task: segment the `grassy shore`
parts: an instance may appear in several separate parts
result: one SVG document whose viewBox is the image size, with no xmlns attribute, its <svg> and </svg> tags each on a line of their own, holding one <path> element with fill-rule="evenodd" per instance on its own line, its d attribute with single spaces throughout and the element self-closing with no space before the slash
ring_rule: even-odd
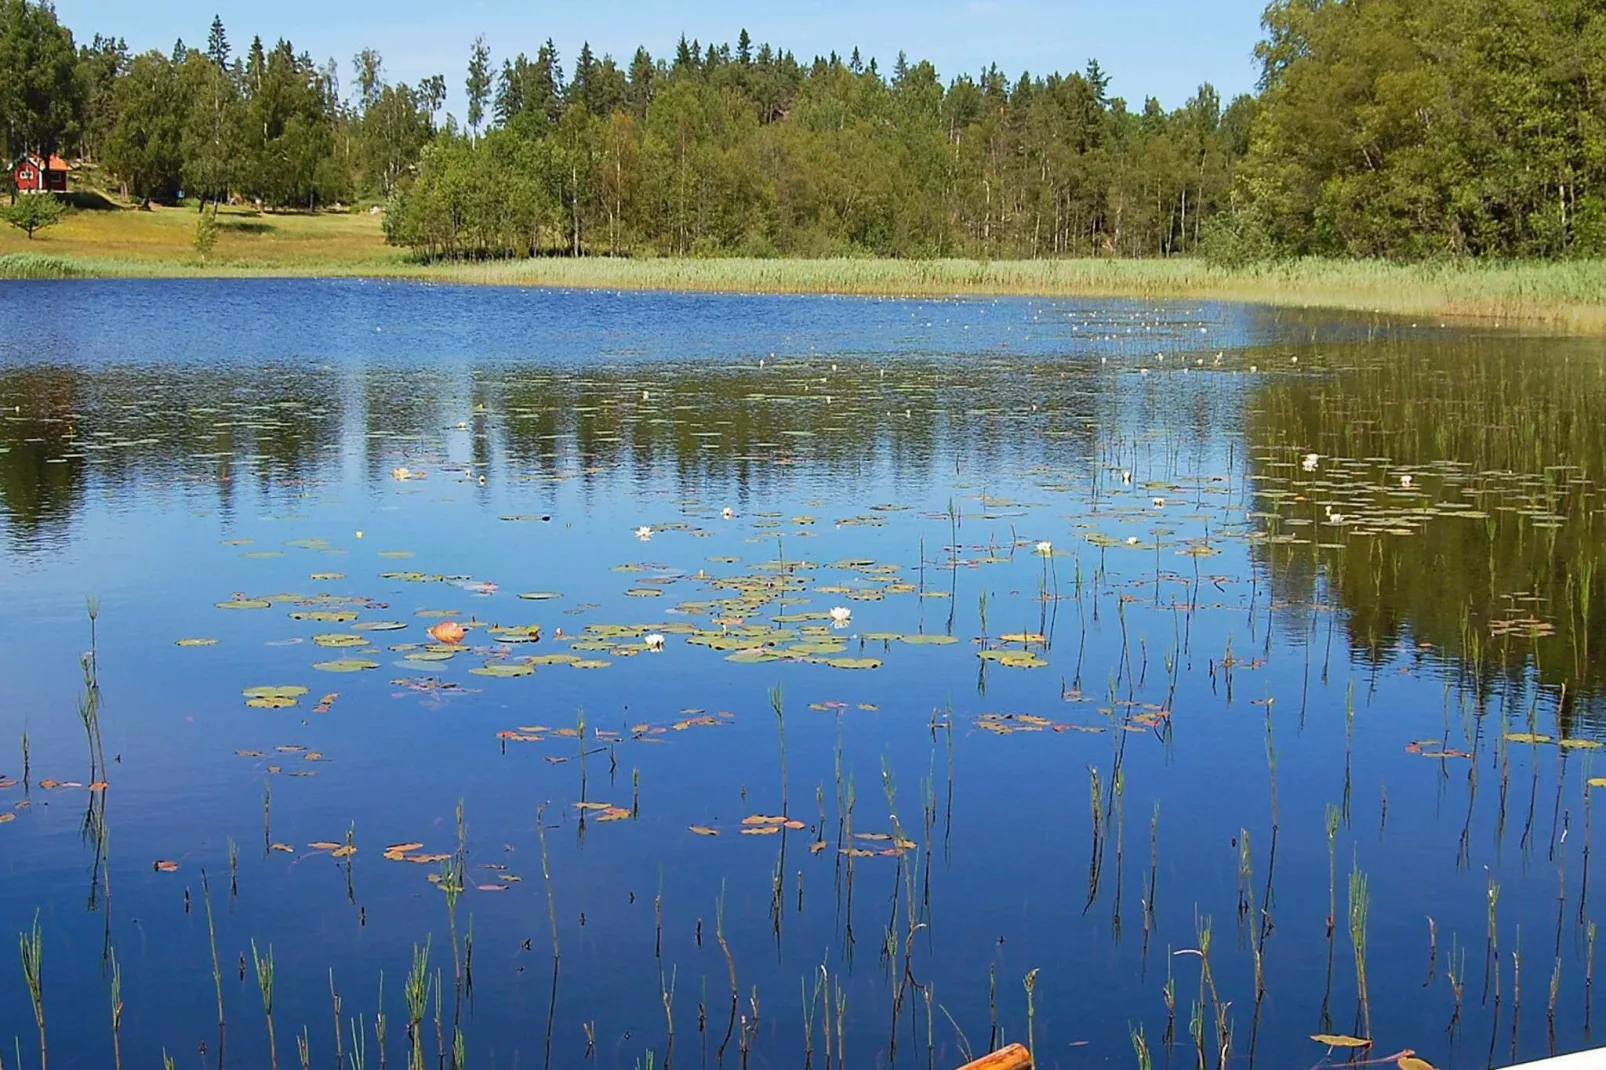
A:
<svg viewBox="0 0 1606 1070">
<path fill-rule="evenodd" d="M 1606 262 L 1393 264 L 1381 262 L 1301 260 L 1226 270 L 1192 259 L 1153 260 L 921 261 L 874 259 L 801 260 L 560 258 L 467 264 L 425 265 L 384 244 L 379 218 L 365 214 L 296 214 L 224 209 L 216 249 L 204 262 L 192 247 L 196 212 L 172 207 L 136 212 L 105 199 L 102 210 L 74 210 L 61 225 L 30 240 L 13 231 L 0 235 L 0 277 L 379 277 L 476 284 L 591 288 L 930 296 L 1006 294 L 1236 301 L 1282 306 L 1364 311 L 1536 327 L 1590 335 L 1606 335 Z"/>
</svg>

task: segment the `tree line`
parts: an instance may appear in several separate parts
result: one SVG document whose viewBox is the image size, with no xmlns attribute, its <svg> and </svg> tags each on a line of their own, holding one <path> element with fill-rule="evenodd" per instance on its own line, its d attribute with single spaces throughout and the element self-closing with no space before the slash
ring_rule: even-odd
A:
<svg viewBox="0 0 1606 1070">
<path fill-rule="evenodd" d="M 1606 254 L 1606 5 L 1599 0 L 1274 0 L 1265 12 L 1258 91 L 1225 102 L 1208 83 L 1176 109 L 1114 97 L 1096 60 L 1071 73 L 1009 76 L 995 66 L 944 79 L 931 63 L 898 55 L 888 70 L 854 50 L 806 60 L 740 33 L 734 45 L 681 40 L 665 58 L 639 47 L 625 64 L 584 46 L 567 66 L 552 41 L 498 58 L 480 37 L 465 64 L 465 116 L 444 115 L 447 77 L 392 83 L 372 49 L 353 56 L 347 93 L 335 61 L 319 64 L 284 40 L 234 53 L 217 18 L 203 47 L 131 54 L 122 40 L 98 35 L 79 45 L 44 0 L 0 0 L 0 125 L 11 152 L 60 150 L 102 166 L 137 199 L 244 197 L 269 207 L 311 209 L 341 201 L 384 203 L 387 239 L 427 257 L 468 258 L 545 255 L 845 255 L 1015 257 L 1212 255 L 1237 260 L 1308 254 L 1364 256 L 1557 256 Z"/>
</svg>

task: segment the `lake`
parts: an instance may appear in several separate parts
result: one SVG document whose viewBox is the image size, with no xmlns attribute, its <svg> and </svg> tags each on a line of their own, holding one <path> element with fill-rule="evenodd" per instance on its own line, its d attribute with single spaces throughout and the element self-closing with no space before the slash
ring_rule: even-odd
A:
<svg viewBox="0 0 1606 1070">
<path fill-rule="evenodd" d="M 1411 1050 L 1438 1068 L 1495 1066 L 1592 1045 L 1591 779 L 1605 775 L 1602 463 L 1606 461 L 1606 362 L 1584 341 L 1390 320 L 1212 304 L 1024 300 L 922 301 L 492 290 L 349 281 L 113 281 L 0 285 L 0 918 L 27 946 L 0 956 L 0 1060 L 41 1065 L 39 1007 L 50 1066 L 261 1067 L 954 1067 L 1005 1042 L 1029 1043 L 1040 1066 L 1302 1067 Z"/>
</svg>

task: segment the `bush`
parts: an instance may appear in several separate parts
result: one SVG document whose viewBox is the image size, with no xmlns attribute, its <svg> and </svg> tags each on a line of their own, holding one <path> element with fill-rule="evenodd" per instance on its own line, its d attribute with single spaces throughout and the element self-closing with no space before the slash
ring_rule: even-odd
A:
<svg viewBox="0 0 1606 1070">
<path fill-rule="evenodd" d="M 219 226 L 215 208 L 210 213 L 203 208 L 197 220 L 193 240 L 194 247 L 202 260 L 207 260 L 214 250 L 217 242 Z"/>
</svg>

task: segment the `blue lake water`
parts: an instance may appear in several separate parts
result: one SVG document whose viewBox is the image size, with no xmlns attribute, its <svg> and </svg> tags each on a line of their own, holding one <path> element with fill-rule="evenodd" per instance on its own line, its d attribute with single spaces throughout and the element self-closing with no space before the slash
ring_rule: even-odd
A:
<svg viewBox="0 0 1606 1070">
<path fill-rule="evenodd" d="M 49 1065 L 111 1066 L 113 954 L 124 1007 L 115 1040 L 130 1065 L 269 1065 L 368 1066 L 411 1064 L 407 972 L 428 942 L 418 1049 L 429 1066 L 492 1066 L 955 1066 L 1006 1041 L 1029 1042 L 1043 1067 L 1164 1065 L 1313 1066 L 1328 1052 L 1312 1033 L 1367 1037 L 1372 1059 L 1410 1049 L 1437 1067 L 1491 1066 L 1590 1046 L 1593 953 L 1589 797 L 1601 728 L 1600 467 L 1606 456 L 1602 361 L 1581 341 L 1229 305 L 1027 300 L 919 301 L 492 290 L 364 282 L 114 282 L 0 285 L 0 913 L 8 934 L 39 925 Z M 0 1058 L 31 1065 L 40 1039 L 20 959 L 0 955 Z M 80 718 L 94 599 L 99 748 Z M 272 1045 L 252 949 L 273 963 Z M 220 1033 L 203 872 L 209 889 L 225 1023 Z M 446 621 L 465 626 L 455 644 L 426 633 Z M 1364 936 L 1364 998 L 1352 932 Z"/>
</svg>

